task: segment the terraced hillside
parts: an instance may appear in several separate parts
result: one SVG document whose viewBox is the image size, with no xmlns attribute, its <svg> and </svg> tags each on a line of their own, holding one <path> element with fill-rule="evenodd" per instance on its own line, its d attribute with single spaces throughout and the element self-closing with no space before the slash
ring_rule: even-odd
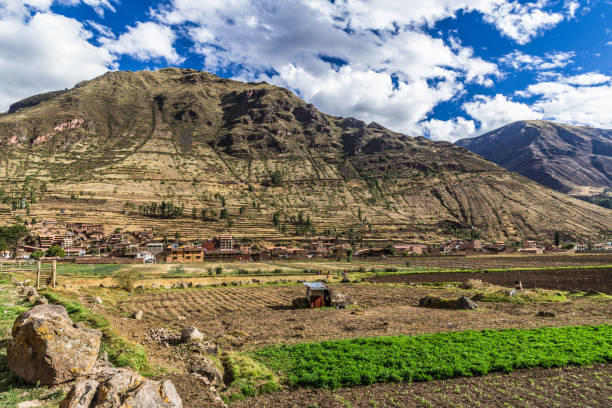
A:
<svg viewBox="0 0 612 408">
<path fill-rule="evenodd" d="M 51 93 L 21 101 L 0 118 L 0 160 L 1 192 L 0 221 L 8 222 L 16 216 L 78 221 L 102 221 L 110 227 L 131 230 L 154 228 L 159 235 L 179 232 L 184 238 L 202 237 L 228 230 L 237 235 L 281 239 L 306 234 L 342 234 L 374 241 L 392 238 L 429 241 L 447 236 L 476 235 L 497 239 L 528 237 L 550 239 L 554 230 L 560 230 L 563 237 L 588 238 L 612 230 L 612 211 L 585 203 L 541 186 L 452 144 L 394 133 L 377 124 L 323 114 L 287 90 L 262 83 L 243 83 L 220 78 L 205 72 L 170 68 L 152 72 L 111 72 L 64 92 Z M 183 217 L 164 219 L 141 215 L 139 206 L 163 201 L 184 206 Z"/>
</svg>

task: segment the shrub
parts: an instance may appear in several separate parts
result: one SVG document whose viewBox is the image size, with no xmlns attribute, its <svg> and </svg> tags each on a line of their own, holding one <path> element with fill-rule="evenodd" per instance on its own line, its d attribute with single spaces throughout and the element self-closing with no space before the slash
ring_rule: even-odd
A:
<svg viewBox="0 0 612 408">
<path fill-rule="evenodd" d="M 218 276 L 219 275 L 223 273 L 223 268 L 219 266 L 215 268 L 215 272 Z"/>
<path fill-rule="evenodd" d="M 134 288 L 134 284 L 138 277 L 138 274 L 134 271 L 125 269 L 127 270 L 120 270 L 115 274 L 114 278 L 117 282 L 121 288 L 129 292 L 132 292 Z"/>
<path fill-rule="evenodd" d="M 174 274 L 184 274 L 185 272 L 185 270 L 183 266 L 181 265 L 175 265 L 169 272 L 169 273 Z"/>
</svg>

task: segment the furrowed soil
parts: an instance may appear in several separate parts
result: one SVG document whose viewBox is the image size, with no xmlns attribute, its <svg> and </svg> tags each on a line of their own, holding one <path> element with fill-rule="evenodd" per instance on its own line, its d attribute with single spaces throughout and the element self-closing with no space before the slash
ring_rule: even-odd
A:
<svg viewBox="0 0 612 408">
<path fill-rule="evenodd" d="M 141 343 L 147 343 L 148 332 L 154 328 L 164 327 L 177 331 L 186 325 L 193 325 L 224 349 L 247 350 L 270 344 L 349 338 L 409 334 L 433 333 L 442 331 L 475 329 L 532 328 L 545 326 L 592 325 L 612 323 L 612 302 L 583 296 L 569 296 L 567 302 L 531 303 L 501 302 L 479 302 L 480 310 L 464 311 L 426 308 L 418 306 L 419 299 L 429 294 L 446 297 L 456 297 L 463 294 L 472 296 L 478 291 L 453 288 L 435 288 L 366 284 L 339 284 L 332 286 L 357 304 L 346 309 L 297 309 L 292 307 L 292 300 L 304 296 L 304 288 L 296 285 L 276 286 L 211 288 L 135 294 L 117 303 L 115 314 L 111 316 L 121 333 Z M 153 345 L 146 345 L 151 354 L 164 358 L 169 349 Z M 143 310 L 145 315 L 142 321 L 124 318 L 137 310 Z M 550 318 L 536 317 L 539 310 L 554 312 L 558 317 Z"/>
<path fill-rule="evenodd" d="M 465 273 L 461 272 L 445 273 L 410 274 L 391 274 L 372 277 L 370 281 L 376 283 L 431 283 L 460 282 L 470 279 L 478 279 L 496 285 L 511 287 L 515 287 L 518 281 L 522 282 L 523 288 L 535 288 L 566 291 L 597 292 L 612 294 L 612 267 L 604 268 L 551 269 L 547 270 L 513 270 L 498 272 L 475 272 Z"/>
<path fill-rule="evenodd" d="M 230 405 L 237 408 L 291 407 L 341 408 L 352 407 L 544 407 L 609 407 L 611 402 L 612 386 L 612 364 L 600 364 L 590 367 L 568 367 L 552 369 L 538 369 L 517 371 L 510 374 L 491 374 L 481 377 L 429 381 L 424 383 L 390 383 L 339 389 L 335 391 L 309 388 L 296 388 L 244 400 Z"/>
</svg>

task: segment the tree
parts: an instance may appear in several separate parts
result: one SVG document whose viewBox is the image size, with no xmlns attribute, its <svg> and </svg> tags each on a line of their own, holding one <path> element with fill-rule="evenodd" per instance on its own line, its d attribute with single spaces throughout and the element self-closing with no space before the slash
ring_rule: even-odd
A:
<svg viewBox="0 0 612 408">
<path fill-rule="evenodd" d="M 554 245 L 558 247 L 560 244 L 560 235 L 558 230 L 555 230 L 554 235 Z"/>
<path fill-rule="evenodd" d="M 347 250 L 346 259 L 347 257 L 347 262 L 351 262 L 352 261 L 352 257 L 354 252 L 352 248 L 348 248 Z"/>
<path fill-rule="evenodd" d="M 270 175 L 272 185 L 276 186 L 280 186 L 281 185 L 283 180 L 283 176 L 281 172 L 278 170 L 274 170 Z"/>
<path fill-rule="evenodd" d="M 47 249 L 45 253 L 46 258 L 47 257 L 57 257 L 61 258 L 65 256 L 65 252 L 64 249 L 57 245 L 54 245 Z"/>
<path fill-rule="evenodd" d="M 242 205 L 239 209 L 239 214 L 242 215 L 243 215 L 245 211 L 245 207 L 243 206 Z"/>
<path fill-rule="evenodd" d="M 0 227 L 0 250 L 10 250 L 16 253 L 17 247 L 24 238 L 28 236 L 28 230 L 24 225 L 20 224 L 16 224 L 8 227 Z"/>
<path fill-rule="evenodd" d="M 197 210 L 195 206 L 192 209 L 192 218 L 195 219 L 197 218 Z"/>
<path fill-rule="evenodd" d="M 220 213 L 220 219 L 229 219 L 229 214 L 227 209 L 225 208 L 223 208 Z"/>
<path fill-rule="evenodd" d="M 30 257 L 35 260 L 37 260 L 44 256 L 45 254 L 45 252 L 41 250 L 37 250 L 31 254 Z"/>
</svg>

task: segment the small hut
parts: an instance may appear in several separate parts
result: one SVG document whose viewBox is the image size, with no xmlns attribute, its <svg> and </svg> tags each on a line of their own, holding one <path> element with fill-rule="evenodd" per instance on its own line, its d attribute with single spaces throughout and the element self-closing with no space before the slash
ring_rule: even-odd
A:
<svg viewBox="0 0 612 408">
<path fill-rule="evenodd" d="M 311 308 L 318 308 L 326 306 L 329 306 L 331 302 L 330 293 L 327 287 L 324 283 L 320 282 L 306 282 L 302 283 L 306 286 L 306 297 Z"/>
</svg>

